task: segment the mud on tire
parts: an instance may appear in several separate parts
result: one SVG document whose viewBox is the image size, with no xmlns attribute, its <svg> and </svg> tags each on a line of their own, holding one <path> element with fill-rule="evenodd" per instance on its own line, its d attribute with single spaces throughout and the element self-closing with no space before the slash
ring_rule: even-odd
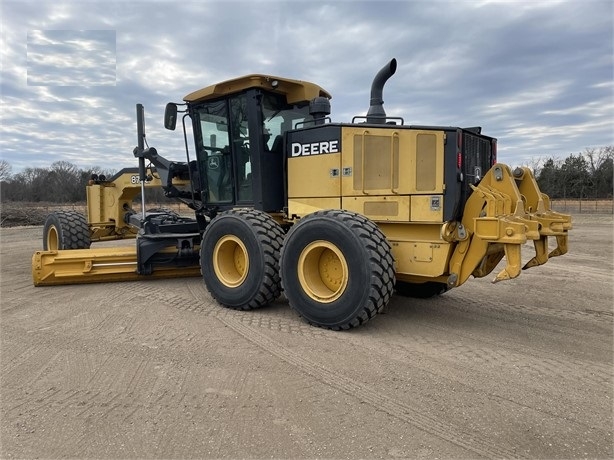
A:
<svg viewBox="0 0 614 460">
<path fill-rule="evenodd" d="M 205 231 L 201 245 L 201 269 L 205 285 L 215 300 L 224 306 L 235 309 L 248 310 L 264 306 L 279 297 L 281 290 L 279 271 L 280 251 L 284 235 L 282 229 L 272 217 L 262 211 L 243 209 L 235 209 L 220 214 L 211 221 Z"/>
<path fill-rule="evenodd" d="M 45 221 L 43 231 L 43 250 L 88 249 L 91 244 L 91 235 L 90 230 L 84 215 L 75 211 L 56 211 L 49 214 Z"/>
<path fill-rule="evenodd" d="M 392 295 L 394 283 L 393 261 L 390 246 L 380 229 L 371 221 L 360 214 L 337 210 L 327 210 L 314 213 L 302 219 L 289 231 L 281 252 L 281 275 L 283 288 L 292 308 L 311 324 L 336 330 L 347 329 L 361 325 L 383 310 Z"/>
</svg>

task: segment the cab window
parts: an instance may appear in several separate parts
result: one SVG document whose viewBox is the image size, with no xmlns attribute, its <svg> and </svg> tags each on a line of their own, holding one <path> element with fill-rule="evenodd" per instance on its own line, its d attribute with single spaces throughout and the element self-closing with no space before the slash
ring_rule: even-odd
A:
<svg viewBox="0 0 614 460">
<path fill-rule="evenodd" d="M 197 143 L 197 156 L 201 171 L 204 171 L 206 178 L 206 184 L 201 184 L 206 191 L 206 202 L 211 203 L 231 203 L 233 198 L 232 188 L 232 165 L 229 134 L 228 115 L 226 101 L 219 101 L 205 104 L 198 109 L 196 113 L 200 124 L 200 138 Z"/>
<path fill-rule="evenodd" d="M 308 123 L 314 119 L 309 113 L 309 109 L 308 104 L 300 106 L 287 104 L 284 96 L 273 93 L 264 93 L 261 103 L 264 128 L 264 143 L 265 150 L 277 153 L 281 153 L 282 147 L 282 134 L 287 131 L 296 128 L 298 124 Z"/>
</svg>

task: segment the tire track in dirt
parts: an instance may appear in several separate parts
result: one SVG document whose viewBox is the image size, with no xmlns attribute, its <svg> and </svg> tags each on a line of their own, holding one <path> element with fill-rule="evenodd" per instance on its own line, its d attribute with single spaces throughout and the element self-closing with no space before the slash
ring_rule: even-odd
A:
<svg viewBox="0 0 614 460">
<path fill-rule="evenodd" d="M 30 380 L 34 379 L 45 371 L 51 361 L 57 357 L 57 350 L 51 349 L 43 344 L 37 344 L 30 347 L 7 363 L 3 363 L 2 372 L 2 380 L 4 385 L 10 384 L 13 381 L 23 385 L 23 377 L 26 376 Z"/>
<path fill-rule="evenodd" d="M 445 329 L 433 320 L 421 318 L 420 323 L 432 329 L 461 338 L 463 340 L 442 340 L 423 335 L 399 333 L 398 337 L 403 339 L 403 344 L 386 341 L 387 346 L 407 352 L 415 348 L 416 343 L 436 351 L 439 358 L 446 357 L 453 361 L 462 361 L 473 367 L 492 364 L 521 367 L 522 371 L 534 376 L 548 379 L 553 381 L 558 380 L 597 385 L 603 388 L 611 386 L 612 378 L 610 366 L 580 360 L 569 357 L 562 358 L 559 354 L 542 350 L 536 351 L 517 342 L 512 347 L 500 341 L 494 343 L 484 336 L 477 338 L 449 328 Z M 221 320 L 240 317 L 242 323 L 255 328 L 264 328 L 269 330 L 318 337 L 328 336 L 328 331 L 308 325 L 297 316 L 284 316 L 278 311 L 272 313 L 268 307 L 258 311 L 238 312 L 210 303 L 207 313 Z M 491 300 L 482 304 L 469 297 L 455 295 L 464 303 L 476 306 L 476 311 L 469 311 L 469 315 L 482 315 L 489 311 L 511 315 L 516 315 L 520 312 L 531 315 L 553 315 L 569 321 L 581 319 L 592 321 L 601 321 L 600 317 L 589 313 L 554 309 L 536 306 L 512 305 Z M 205 288 L 188 283 L 186 286 L 194 299 L 201 299 L 207 294 Z M 394 329 L 388 328 L 384 334 L 389 337 Z M 454 305 L 445 307 L 458 309 L 456 298 Z M 479 346 L 475 342 L 484 342 L 487 346 Z M 291 310 L 287 305 L 284 298 L 284 305 L 291 314 Z M 470 344 L 465 340 L 470 339 Z"/>
<path fill-rule="evenodd" d="M 97 426 L 96 436 L 113 440 L 113 436 L 100 432 L 104 430 L 112 431 L 116 425 L 108 422 L 121 419 L 127 414 L 152 406 L 155 402 L 135 401 L 133 393 L 122 393 L 111 391 L 83 389 L 50 387 L 33 393 L 19 388 L 10 393 L 11 399 L 19 402 L 6 410 L 5 415 L 10 418 L 15 426 L 28 427 L 29 432 L 34 434 L 42 425 L 53 434 L 44 436 L 45 443 L 44 447 L 45 457 L 63 457 L 82 458 L 87 457 L 85 447 L 92 444 L 92 434 L 80 427 L 85 426 Z M 55 420 L 53 424 L 44 423 L 48 419 Z M 97 457 L 104 457 L 99 451 Z M 134 457 L 138 454 L 133 450 Z M 125 443 L 129 448 L 131 443 Z"/>
<path fill-rule="evenodd" d="M 9 288 L 15 298 L 21 299 L 21 292 L 25 290 L 29 290 L 33 288 L 33 283 L 31 279 L 27 278 L 25 279 L 21 277 L 16 279 L 3 280 L 0 284 L 0 289 L 4 290 L 5 287 Z"/>
<path fill-rule="evenodd" d="M 430 434 L 452 443 L 482 457 L 493 458 L 521 458 L 518 452 L 513 450 L 491 444 L 486 440 L 463 431 L 457 427 L 422 413 L 403 403 L 395 400 L 376 391 L 355 380 L 340 374 L 310 360 L 292 351 L 250 327 L 246 326 L 239 320 L 229 316 L 219 319 L 226 325 L 250 342 L 315 379 L 323 383 L 387 413 L 387 414 Z"/>
<path fill-rule="evenodd" d="M 510 345 L 502 341 L 496 342 L 485 337 L 477 337 L 444 327 L 432 321 L 420 319 L 421 329 L 425 328 L 445 334 L 448 338 L 442 340 L 424 333 L 417 334 L 402 333 L 392 334 L 382 332 L 384 346 L 399 355 L 411 355 L 418 345 L 422 350 L 432 350 L 433 358 L 444 358 L 456 363 L 462 363 L 471 368 L 477 369 L 495 365 L 500 367 L 521 369 L 526 374 L 552 381 L 565 381 L 596 386 L 606 389 L 611 385 L 612 377 L 610 366 L 562 356 L 556 353 L 525 347 L 518 343 Z"/>
<path fill-rule="evenodd" d="M 39 351 L 42 346 L 40 344 L 32 345 L 24 341 L 18 341 L 18 338 L 9 338 L 5 332 L 4 334 L 2 344 L 2 359 L 0 359 L 0 376 L 3 378 L 16 367 L 22 364 L 24 360 L 28 360 L 31 356 Z"/>
<path fill-rule="evenodd" d="M 268 306 L 249 311 L 242 311 L 226 308 L 218 304 L 212 300 L 203 283 L 186 283 L 186 287 L 192 298 L 191 301 L 203 302 L 205 298 L 207 302 L 207 314 L 213 316 L 218 319 L 228 317 L 239 317 L 243 323 L 253 327 L 264 328 L 270 330 L 310 337 L 317 339 L 335 333 L 324 329 L 312 326 L 302 320 L 298 314 L 290 308 L 287 300 L 283 295 Z M 182 309 L 197 312 L 198 308 L 192 307 Z"/>
<path fill-rule="evenodd" d="M 153 286 L 147 290 L 147 294 L 158 301 L 182 311 L 196 312 L 208 315 L 213 314 L 219 309 L 224 308 L 214 302 L 208 292 L 204 291 L 204 297 L 198 295 L 193 286 L 194 283 L 188 280 L 170 290 L 166 287 L 162 286 Z M 188 295 L 182 295 L 187 291 Z"/>
<path fill-rule="evenodd" d="M 554 419 L 562 419 L 575 424 L 579 429 L 595 430 L 595 422 L 589 420 L 582 412 L 588 409 L 583 405 L 593 399 L 585 393 L 593 395 L 601 394 L 606 397 L 610 392 L 612 381 L 611 369 L 606 368 L 599 374 L 584 362 L 576 361 L 572 364 L 563 360 L 551 360 L 547 357 L 524 355 L 513 348 L 508 352 L 505 346 L 498 343 L 491 348 L 479 345 L 479 339 L 475 345 L 468 345 L 465 339 L 454 340 L 455 334 L 448 329 L 431 327 L 427 324 L 421 324 L 422 329 L 430 330 L 451 334 L 450 341 L 426 340 L 422 337 L 414 335 L 397 336 L 392 339 L 386 334 L 376 343 L 352 336 L 347 337 L 348 342 L 378 360 L 389 362 L 392 367 L 407 367 L 409 362 L 418 372 L 428 375 L 434 382 L 446 382 L 453 387 L 472 393 L 478 388 L 485 399 L 501 403 L 511 403 L 510 409 L 524 408 Z M 544 395 L 551 395 L 552 401 L 558 401 L 559 405 L 551 409 L 543 401 L 543 396 L 528 398 L 522 394 L 522 388 Z M 561 388 L 582 388 L 580 392 L 575 394 Z M 498 369 L 497 375 L 492 375 L 492 369 Z M 393 379 L 388 382 L 394 386 L 397 382 Z M 599 404 L 593 407 L 599 411 Z"/>
<path fill-rule="evenodd" d="M 471 345 L 465 344 L 466 340 L 439 340 L 429 336 L 403 333 L 399 332 L 398 337 L 403 339 L 403 344 L 393 341 L 386 340 L 387 346 L 405 354 L 410 353 L 416 344 L 437 351 L 438 358 L 446 357 L 454 361 L 464 362 L 474 368 L 495 363 L 503 363 L 507 366 L 519 365 L 525 373 L 537 377 L 579 383 L 585 382 L 592 385 L 609 386 L 612 380 L 611 369 L 607 366 L 569 358 L 562 359 L 555 353 L 534 350 L 516 343 L 511 347 L 501 342 L 491 343 L 484 337 L 466 336 L 454 329 L 452 335 L 473 341 Z M 232 318 L 240 318 L 241 322 L 251 327 L 317 338 L 325 336 L 330 332 L 306 324 L 288 308 L 285 299 L 278 301 L 281 305 L 248 312 L 239 312 L 225 308 L 212 301 L 202 283 L 195 283 L 188 280 L 183 283 L 189 296 L 181 295 L 179 289 L 170 290 L 162 286 L 148 285 L 147 296 L 178 310 L 211 316 L 221 320 Z M 161 347 L 172 348 L 191 340 L 194 336 L 188 332 L 171 331 L 168 325 L 159 327 L 154 331 L 150 331 L 143 344 L 153 348 Z M 569 311 L 558 312 L 550 308 L 520 306 L 513 306 L 515 310 L 533 314 L 547 314 L 556 313 L 560 316 L 568 319 L 580 317 L 600 320 L 594 316 Z M 509 310 L 510 306 L 501 302 L 490 301 L 483 305 L 467 297 L 463 297 L 466 303 L 479 307 L 479 311 L 469 311 L 470 315 L 484 315 L 483 310 L 512 314 Z M 102 320 L 98 327 L 112 326 L 118 332 L 133 324 L 116 315 Z M 438 323 L 421 318 L 420 323 L 432 329 L 447 333 Z M 475 341 L 484 342 L 497 348 L 475 345 Z M 116 293 L 116 297 L 124 297 L 124 293 Z M 389 336 L 394 331 L 388 330 L 385 334 Z M 126 286 L 125 292 L 133 292 Z"/>
<path fill-rule="evenodd" d="M 435 347 L 449 356 L 469 363 L 521 363 L 525 370 L 534 375 L 550 377 L 566 381 L 596 384 L 602 387 L 611 385 L 612 376 L 610 364 L 571 355 L 554 348 L 529 346 L 518 340 L 513 340 L 513 330 L 525 334 L 528 326 L 533 330 L 546 332 L 555 345 L 558 339 L 568 341 L 570 334 L 579 342 L 589 330 L 594 335 L 597 331 L 596 326 L 603 330 L 604 341 L 601 348 L 596 344 L 600 355 L 607 355 L 611 347 L 609 339 L 613 321 L 608 314 L 580 311 L 561 310 L 536 306 L 514 305 L 492 299 L 475 300 L 471 293 L 453 293 L 441 299 L 435 304 L 428 300 L 417 300 L 420 316 L 415 320 L 422 326 L 442 334 L 418 334 L 403 327 L 410 319 L 402 310 L 403 306 L 397 304 L 389 315 L 397 320 L 388 323 L 387 318 L 382 319 L 382 325 L 375 324 L 375 329 L 393 340 L 388 345 L 398 347 L 411 347 L 414 342 Z M 495 331 L 503 328 L 510 334 L 511 340 L 497 340 L 492 337 L 492 332 L 476 334 L 473 328 L 464 326 L 476 323 L 487 324 Z M 449 327 L 459 318 L 464 322 L 458 327 Z M 443 335 L 445 339 L 437 339 Z"/>
<path fill-rule="evenodd" d="M 115 337 L 113 342 L 88 332 L 80 336 L 58 330 L 50 330 L 34 331 L 28 335 L 29 340 L 35 344 L 25 347 L 7 363 L 3 359 L 2 378 L 5 386 L 17 386 L 17 380 L 13 384 L 11 378 L 13 373 L 27 379 L 39 373 L 57 353 L 61 352 L 65 361 L 64 366 L 72 372 L 86 372 L 81 378 L 86 384 L 89 379 L 101 385 L 113 385 L 118 379 L 125 380 L 130 372 L 135 372 L 142 366 L 157 359 L 172 359 L 181 361 L 188 365 L 197 364 L 202 366 L 207 365 L 208 359 L 206 351 L 211 344 L 205 340 L 200 343 L 194 343 L 192 333 L 175 329 L 168 329 L 177 333 L 167 338 L 159 334 L 165 327 L 161 326 L 146 336 L 152 338 L 147 342 L 140 340 L 135 344 L 133 336 L 128 340 L 120 341 Z M 13 336 L 23 334 L 23 328 L 3 325 L 3 334 Z M 93 374 L 100 372 L 107 374 L 115 369 L 115 374 L 120 371 L 121 375 L 107 375 L 103 381 Z M 89 357 L 96 357 L 97 361 L 91 361 Z M 108 359 L 116 361 L 105 364 Z M 5 339 L 4 344 L 11 342 Z"/>
<path fill-rule="evenodd" d="M 218 436 L 213 440 L 212 447 L 215 456 L 220 458 L 224 456 L 224 447 L 227 440 L 234 437 L 236 444 L 244 444 L 244 440 L 249 438 L 250 433 L 258 429 L 253 425 L 252 420 L 245 420 L 242 414 L 242 405 L 247 404 L 248 398 L 252 393 L 252 382 L 249 376 L 248 370 L 244 368 L 238 368 L 231 372 L 227 375 L 223 382 L 224 388 L 219 393 L 228 397 L 237 402 L 241 401 L 241 404 L 229 404 L 228 408 L 228 413 L 224 420 L 218 424 L 217 429 Z M 205 391 L 212 391 L 212 389 L 208 389 Z"/>
<path fill-rule="evenodd" d="M 469 305 L 475 306 L 477 311 L 490 311 L 508 315 L 514 314 L 537 315 L 547 317 L 552 317 L 564 320 L 573 326 L 575 321 L 588 321 L 600 323 L 604 321 L 612 322 L 607 318 L 612 318 L 613 313 L 606 311 L 597 311 L 589 309 L 579 310 L 572 310 L 557 308 L 542 307 L 537 305 L 528 305 L 516 303 L 512 304 L 502 302 L 492 298 L 485 300 L 476 301 L 470 292 L 455 291 L 452 296 L 460 302 L 455 302 L 455 306 L 458 308 Z"/>
<path fill-rule="evenodd" d="M 439 357 L 446 356 L 452 360 L 465 362 L 476 368 L 483 364 L 499 364 L 504 363 L 509 366 L 520 365 L 524 371 L 532 375 L 572 382 L 585 382 L 603 387 L 611 384 L 612 376 L 609 366 L 568 358 L 562 359 L 559 354 L 541 350 L 537 353 L 533 348 L 523 346 L 519 343 L 509 346 L 501 342 L 493 342 L 484 337 L 467 336 L 456 330 L 444 329 L 432 320 L 420 318 L 420 323 L 435 330 L 448 333 L 452 332 L 454 336 L 472 340 L 470 345 L 464 340 L 440 340 L 430 336 L 401 333 L 397 336 L 407 342 L 402 345 L 389 340 L 386 345 L 406 352 L 418 344 L 436 350 Z M 234 317 L 241 317 L 241 322 L 251 327 L 315 337 L 328 336 L 328 331 L 310 326 L 302 321 L 298 316 L 282 317 L 279 311 L 273 312 L 266 308 L 257 311 L 237 312 L 214 304 L 207 313 L 219 319 Z M 488 302 L 485 306 L 469 298 L 465 298 L 466 303 L 478 306 L 483 310 L 502 312 L 508 315 L 521 311 L 530 314 L 547 314 L 552 313 L 569 320 L 580 317 L 599 321 L 598 317 L 581 312 L 561 311 L 539 307 L 514 306 L 515 312 L 510 312 L 508 305 L 501 302 Z M 198 297 L 198 288 L 188 285 L 194 299 Z M 489 346 L 476 346 L 475 341 L 483 342 Z M 388 328 L 384 335 L 390 336 L 392 331 Z M 479 311 L 468 314 L 485 314 Z"/>
<path fill-rule="evenodd" d="M 522 366 L 524 370 L 534 375 L 542 377 L 551 377 L 552 379 L 591 383 L 608 388 L 611 383 L 612 374 L 610 365 L 596 363 L 563 356 L 554 352 L 539 350 L 516 343 L 509 345 L 500 341 L 496 342 L 484 337 L 477 338 L 473 335 L 455 332 L 456 337 L 473 341 L 478 341 L 488 346 L 464 346 L 459 344 L 455 348 L 461 348 L 454 353 L 455 357 L 459 355 L 468 362 L 485 362 L 489 364 L 500 364 L 505 363 Z M 449 333 L 449 329 L 445 329 L 438 325 L 427 323 L 426 327 L 440 332 Z"/>
<path fill-rule="evenodd" d="M 45 435 L 39 440 L 33 440 L 46 458 L 211 458 L 226 457 L 229 440 L 233 439 L 233 444 L 237 442 L 237 429 L 242 423 L 246 425 L 245 433 L 257 435 L 260 420 L 252 418 L 248 421 L 243 420 L 239 409 L 222 425 L 211 425 L 211 413 L 233 407 L 235 398 L 224 394 L 207 392 L 196 394 L 164 389 L 158 391 L 134 393 L 130 391 L 78 389 L 51 387 L 32 391 L 22 388 L 13 389 L 5 396 L 17 403 L 7 408 L 4 413 L 19 434 L 33 437 L 43 430 Z M 243 380 L 244 376 L 239 372 L 230 374 L 230 384 Z M 182 425 L 186 430 L 176 428 Z"/>
</svg>

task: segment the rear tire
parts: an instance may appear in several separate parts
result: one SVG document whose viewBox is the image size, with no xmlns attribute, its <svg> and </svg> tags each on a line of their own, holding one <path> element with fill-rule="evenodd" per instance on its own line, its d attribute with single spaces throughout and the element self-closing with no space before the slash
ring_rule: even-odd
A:
<svg viewBox="0 0 614 460">
<path fill-rule="evenodd" d="M 201 245 L 201 268 L 205 285 L 215 300 L 224 306 L 235 309 L 248 310 L 264 306 L 276 299 L 281 293 L 279 266 L 280 251 L 284 235 L 282 229 L 272 217 L 265 213 L 257 210 L 236 209 L 219 214 L 207 225 Z"/>
<path fill-rule="evenodd" d="M 394 283 L 393 261 L 390 246 L 380 229 L 370 220 L 359 214 L 336 210 L 327 210 L 314 213 L 300 220 L 289 232 L 281 252 L 281 274 L 283 288 L 291 306 L 308 322 L 314 325 L 335 330 L 349 329 L 363 324 L 383 310 L 392 295 Z"/>
<path fill-rule="evenodd" d="M 90 230 L 84 215 L 75 211 L 55 211 L 48 215 L 45 222 L 43 232 L 43 250 L 88 249 L 91 244 L 91 235 Z"/>
</svg>

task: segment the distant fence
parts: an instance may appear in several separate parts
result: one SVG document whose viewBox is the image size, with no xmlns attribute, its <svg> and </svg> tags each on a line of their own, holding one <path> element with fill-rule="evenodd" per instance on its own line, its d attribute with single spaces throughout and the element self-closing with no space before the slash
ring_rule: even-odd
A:
<svg viewBox="0 0 614 460">
<path fill-rule="evenodd" d="M 577 199 L 558 199 L 556 200 L 551 200 L 551 206 L 553 210 L 566 213 L 575 214 L 580 214 L 584 213 L 589 214 L 614 214 L 614 200 L 599 200 Z"/>
</svg>

